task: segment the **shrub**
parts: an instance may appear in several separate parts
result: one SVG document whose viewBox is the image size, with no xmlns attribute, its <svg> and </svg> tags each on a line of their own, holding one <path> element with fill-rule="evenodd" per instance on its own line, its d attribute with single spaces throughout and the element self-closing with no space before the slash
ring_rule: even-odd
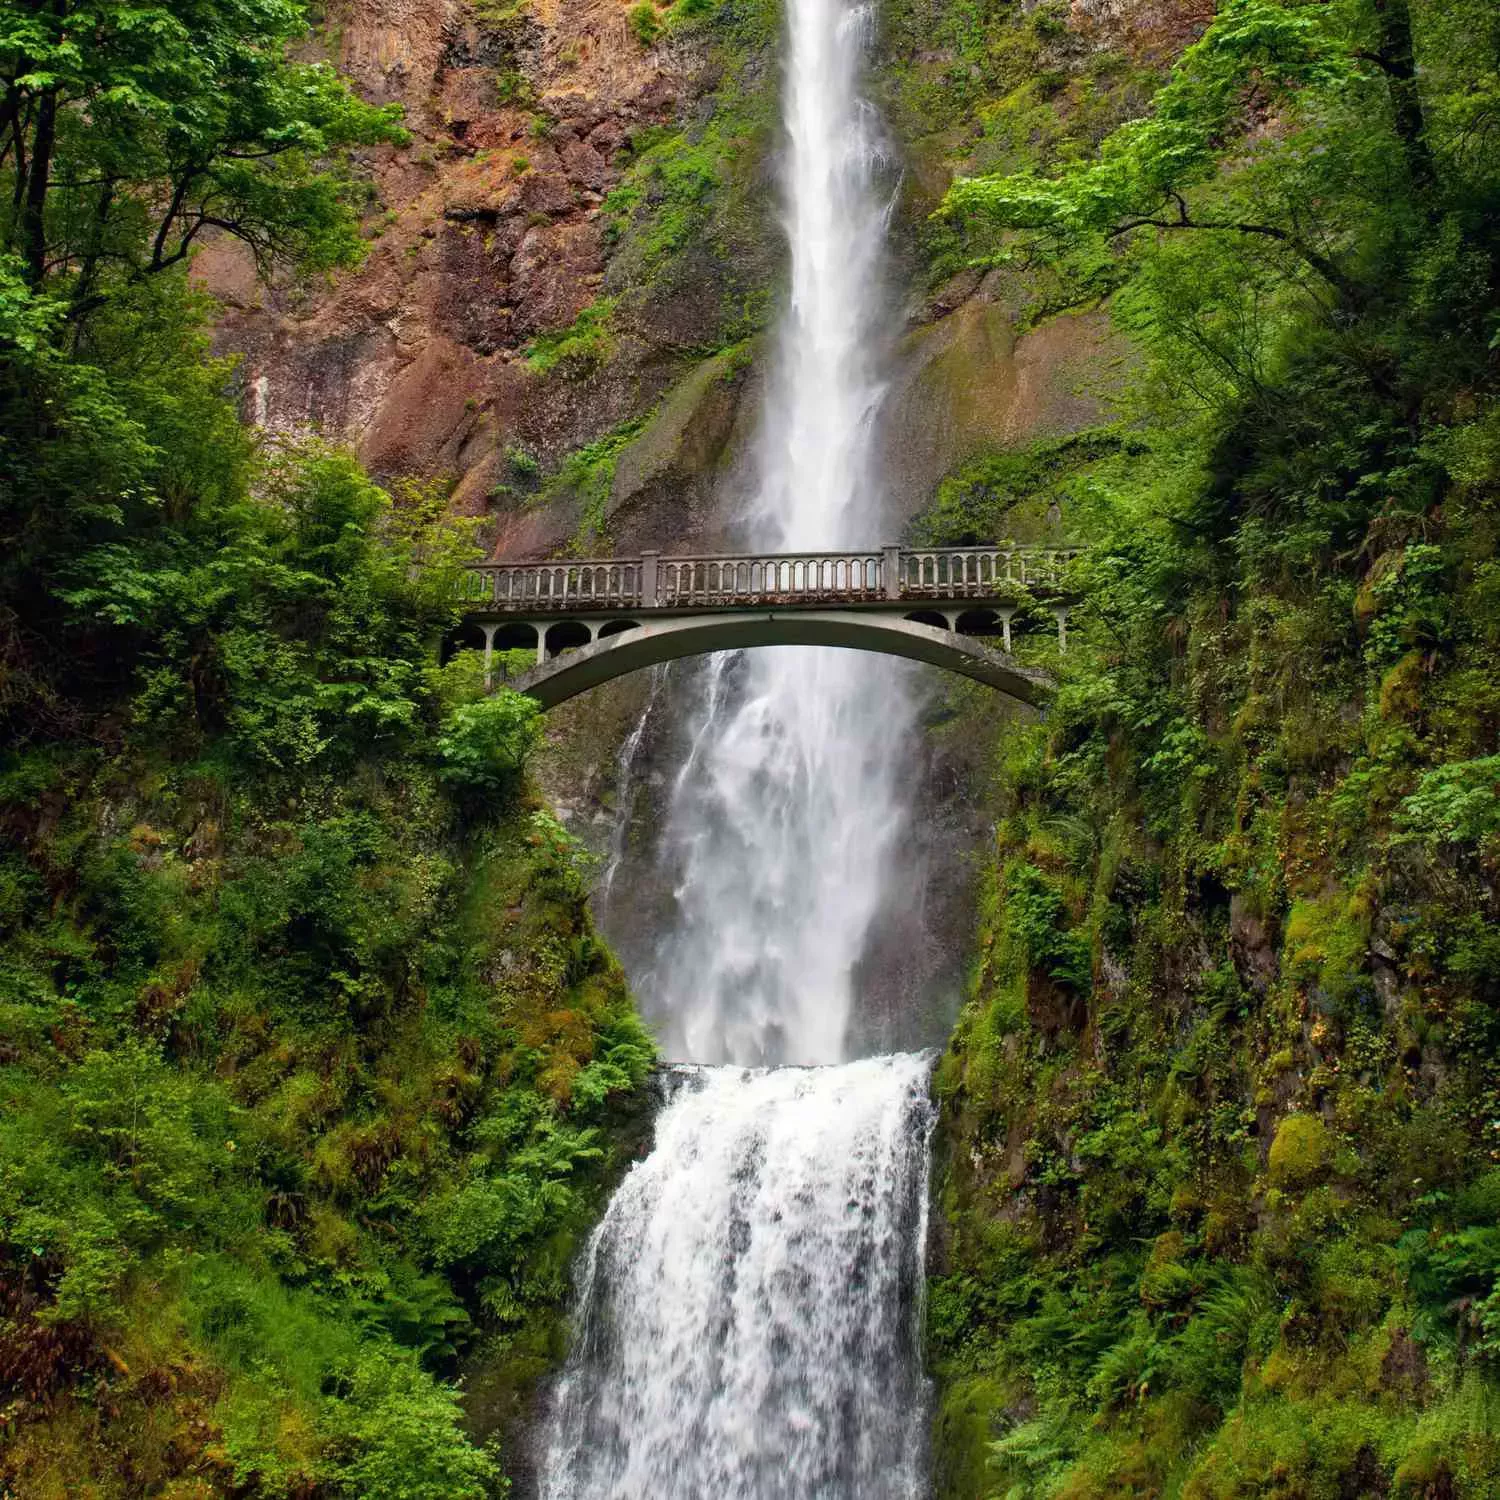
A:
<svg viewBox="0 0 1500 1500">
<path fill-rule="evenodd" d="M 388 1497 L 392 1500 L 485 1500 L 500 1475 L 490 1455 L 470 1445 L 463 1432 L 457 1393 L 425 1376 L 414 1357 L 364 1356 L 355 1367 L 340 1423 L 353 1452 L 339 1470 L 340 1491 L 352 1497 Z"/>
<path fill-rule="evenodd" d="M 655 6 L 648 0 L 641 0 L 627 12 L 628 23 L 633 34 L 643 47 L 650 47 L 660 34 L 661 25 Z"/>
<path fill-rule="evenodd" d="M 460 794 L 489 795 L 512 790 L 539 735 L 540 708 L 532 698 L 502 688 L 492 696 L 455 708 L 437 745 L 444 779 Z"/>
</svg>

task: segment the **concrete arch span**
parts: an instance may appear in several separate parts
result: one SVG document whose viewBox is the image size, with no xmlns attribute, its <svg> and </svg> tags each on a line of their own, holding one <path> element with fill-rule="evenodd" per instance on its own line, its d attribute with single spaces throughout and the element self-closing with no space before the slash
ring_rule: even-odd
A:
<svg viewBox="0 0 1500 1500">
<path fill-rule="evenodd" d="M 930 664 L 978 681 L 1033 707 L 1041 708 L 1051 695 L 1052 683 L 1045 673 L 1029 668 L 975 638 L 879 611 L 793 609 L 687 615 L 647 620 L 542 663 L 505 684 L 536 699 L 545 710 L 618 677 L 663 662 L 716 651 L 780 645 L 826 646 L 875 652 Z"/>
</svg>

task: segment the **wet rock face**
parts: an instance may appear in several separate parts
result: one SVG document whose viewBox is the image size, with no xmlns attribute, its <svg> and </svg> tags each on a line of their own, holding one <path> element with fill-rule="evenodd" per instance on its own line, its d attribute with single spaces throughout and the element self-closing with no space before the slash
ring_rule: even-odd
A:
<svg viewBox="0 0 1500 1500">
<path fill-rule="evenodd" d="M 195 277 L 225 303 L 217 343 L 244 358 L 241 373 L 246 420 L 278 434 L 313 431 L 351 444 L 377 475 L 447 473 L 457 481 L 467 510 L 480 511 L 506 446 L 517 445 L 553 461 L 649 405 L 671 382 L 672 370 L 654 370 L 650 335 L 623 339 L 610 378 L 624 399 L 579 401 L 526 369 L 524 351 L 537 335 L 568 327 L 601 293 L 607 263 L 600 204 L 620 179 L 633 130 L 678 119 L 708 88 L 703 49 L 686 42 L 645 50 L 628 31 L 628 0 L 544 0 L 512 15 L 496 0 L 346 0 L 324 31 L 329 55 L 368 99 L 403 106 L 411 143 L 366 153 L 374 200 L 367 214 L 368 259 L 329 288 L 261 287 L 233 242 L 211 245 L 195 264 Z M 711 342 L 720 308 L 688 306 L 667 315 L 688 346 Z"/>
</svg>

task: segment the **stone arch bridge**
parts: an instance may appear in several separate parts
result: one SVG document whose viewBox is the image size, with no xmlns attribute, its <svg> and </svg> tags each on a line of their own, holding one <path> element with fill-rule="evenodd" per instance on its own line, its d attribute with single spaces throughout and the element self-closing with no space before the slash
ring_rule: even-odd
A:
<svg viewBox="0 0 1500 1500">
<path fill-rule="evenodd" d="M 636 558 L 485 563 L 469 567 L 463 580 L 466 633 L 476 647 L 482 636 L 487 684 L 495 651 L 535 650 L 535 665 L 506 682 L 549 708 L 592 687 L 653 664 L 712 651 L 769 645 L 824 645 L 866 650 L 922 661 L 962 674 L 1037 707 L 1051 694 L 1050 678 L 1012 656 L 1013 629 L 1042 610 L 1054 617 L 1059 646 L 1065 649 L 1069 605 L 1068 566 L 1080 549 L 1001 544 L 987 547 L 904 549 L 892 545 L 869 551 L 664 557 L 649 551 Z"/>
</svg>

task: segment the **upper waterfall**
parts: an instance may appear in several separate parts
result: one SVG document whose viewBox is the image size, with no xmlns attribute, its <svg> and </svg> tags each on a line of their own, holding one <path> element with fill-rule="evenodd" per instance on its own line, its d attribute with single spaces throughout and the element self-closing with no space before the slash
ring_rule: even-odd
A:
<svg viewBox="0 0 1500 1500">
<path fill-rule="evenodd" d="M 641 986 L 670 1055 L 703 1062 L 826 1063 L 845 1057 L 857 970 L 886 892 L 889 864 L 905 815 L 897 784 L 911 714 L 907 668 L 845 652 L 784 647 L 743 657 L 716 656 L 705 669 L 692 746 L 673 787 L 662 850 L 676 875 L 676 915 Z M 871 435 L 880 400 L 886 215 L 880 122 L 858 89 L 874 22 L 871 8 L 835 0 L 798 0 L 789 6 L 783 99 L 782 208 L 790 255 L 790 289 L 778 336 L 757 452 L 759 484 L 745 522 L 751 543 L 773 549 L 812 549 L 856 541 L 878 510 Z"/>
</svg>

